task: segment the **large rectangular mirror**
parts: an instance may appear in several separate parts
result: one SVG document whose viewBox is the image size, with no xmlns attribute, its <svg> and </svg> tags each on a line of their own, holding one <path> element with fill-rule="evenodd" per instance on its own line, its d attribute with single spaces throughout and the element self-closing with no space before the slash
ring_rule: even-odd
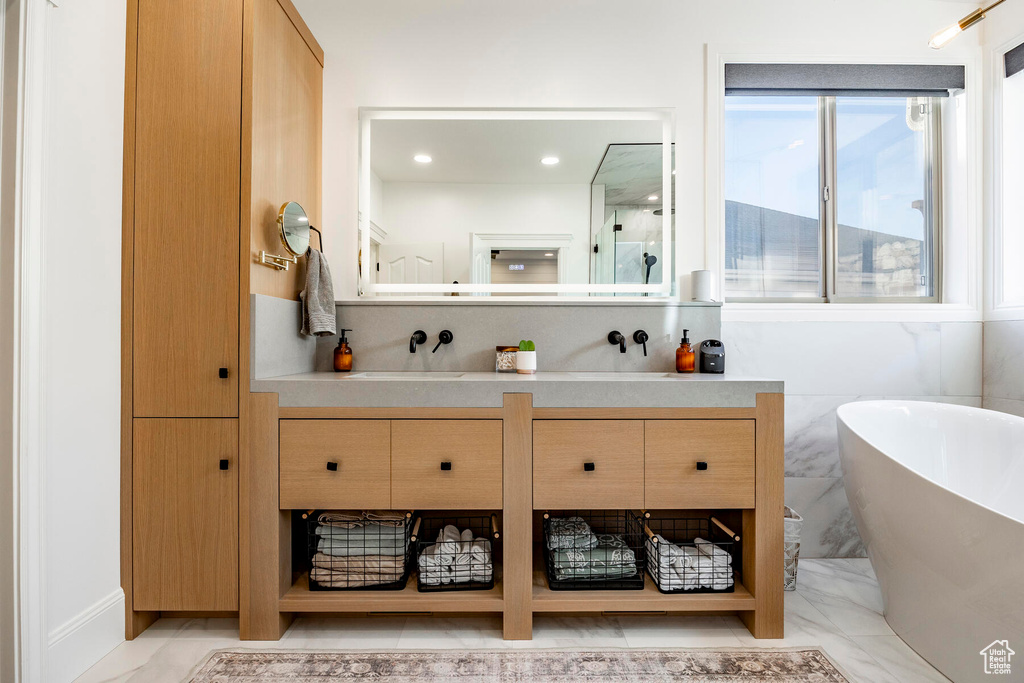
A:
<svg viewBox="0 0 1024 683">
<path fill-rule="evenodd" d="M 669 296 L 672 282 L 672 113 L 665 110 L 587 111 L 463 110 L 399 110 L 361 109 L 359 220 L 360 286 L 361 295 L 492 296 Z"/>
</svg>

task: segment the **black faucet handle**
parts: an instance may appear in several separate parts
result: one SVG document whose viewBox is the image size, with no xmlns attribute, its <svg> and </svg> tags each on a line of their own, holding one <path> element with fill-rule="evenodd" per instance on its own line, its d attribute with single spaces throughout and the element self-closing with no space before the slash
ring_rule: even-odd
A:
<svg viewBox="0 0 1024 683">
<path fill-rule="evenodd" d="M 634 332 L 633 337 L 634 342 L 643 345 L 643 353 L 646 358 L 647 354 L 646 344 L 649 339 L 649 335 L 645 331 L 641 329 Z"/>
<path fill-rule="evenodd" d="M 610 344 L 619 346 L 620 353 L 626 353 L 626 339 L 618 330 L 612 330 L 607 337 Z"/>
<path fill-rule="evenodd" d="M 453 333 L 449 330 L 442 330 L 439 334 L 439 340 L 438 344 L 434 348 L 432 353 L 436 353 L 436 352 L 443 344 L 445 345 L 450 344 L 453 340 Z"/>
<path fill-rule="evenodd" d="M 418 344 L 423 344 L 427 342 L 427 334 L 422 330 L 416 330 L 413 334 L 410 340 L 410 353 L 415 353 Z"/>
</svg>

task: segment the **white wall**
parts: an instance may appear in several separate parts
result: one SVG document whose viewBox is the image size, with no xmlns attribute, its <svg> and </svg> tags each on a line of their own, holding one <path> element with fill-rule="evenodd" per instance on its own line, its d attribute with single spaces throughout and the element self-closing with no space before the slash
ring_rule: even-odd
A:
<svg viewBox="0 0 1024 683">
<path fill-rule="evenodd" d="M 585 283 L 589 281 L 590 186 L 585 184 L 526 185 L 497 184 L 383 182 L 383 227 L 388 232 L 387 244 L 434 242 L 444 242 L 444 282 L 470 283 L 470 262 L 469 237 L 471 233 L 536 234 L 564 233 L 573 235 L 572 246 L 568 249 L 567 274 L 570 283 Z M 336 285 L 337 295 L 341 298 L 340 287 Z"/>
<path fill-rule="evenodd" d="M 47 681 L 70 681 L 123 640 L 124 607 L 119 575 L 120 385 L 120 269 L 124 56 L 126 9 L 125 0 L 94 0 L 88 3 L 68 2 L 47 9 L 47 53 L 43 207 L 44 288 L 42 302 L 44 344 L 45 506 L 44 533 L 45 615 L 48 637 Z"/>
</svg>

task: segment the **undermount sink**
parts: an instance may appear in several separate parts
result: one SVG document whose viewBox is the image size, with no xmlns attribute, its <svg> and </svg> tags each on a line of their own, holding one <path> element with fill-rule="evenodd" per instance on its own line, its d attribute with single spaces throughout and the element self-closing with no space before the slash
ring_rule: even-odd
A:
<svg viewBox="0 0 1024 683">
<path fill-rule="evenodd" d="M 575 378 L 582 379 L 613 380 L 633 380 L 644 379 L 665 378 L 670 377 L 670 373 L 638 372 L 570 372 L 568 374 Z"/>
<path fill-rule="evenodd" d="M 350 375 L 350 378 L 383 379 L 408 379 L 413 380 L 436 379 L 453 379 L 461 377 L 466 373 L 460 372 L 426 371 L 390 372 L 385 372 L 366 372 Z"/>
</svg>

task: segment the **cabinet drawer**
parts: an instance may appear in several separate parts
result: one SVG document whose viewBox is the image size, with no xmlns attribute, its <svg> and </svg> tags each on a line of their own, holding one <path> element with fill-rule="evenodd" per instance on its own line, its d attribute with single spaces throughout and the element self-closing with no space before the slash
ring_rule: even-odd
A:
<svg viewBox="0 0 1024 683">
<path fill-rule="evenodd" d="M 647 421 L 645 427 L 645 506 L 650 509 L 700 508 L 754 508 L 755 446 L 754 420 L 669 420 L 664 421 Z"/>
<path fill-rule="evenodd" d="M 533 473 L 535 509 L 584 508 L 589 509 L 638 508 L 643 506 L 644 438 L 644 425 L 643 421 L 593 420 L 538 420 L 533 423 L 534 445 L 534 460 Z"/>
<path fill-rule="evenodd" d="M 502 422 L 498 420 L 393 420 L 392 425 L 392 504 L 397 509 L 500 509 L 502 505 Z"/>
<path fill-rule="evenodd" d="M 280 421 L 280 507 L 284 509 L 339 508 L 343 509 L 366 508 L 387 509 L 391 507 L 391 446 L 390 421 L 384 420 L 289 420 Z"/>
</svg>

